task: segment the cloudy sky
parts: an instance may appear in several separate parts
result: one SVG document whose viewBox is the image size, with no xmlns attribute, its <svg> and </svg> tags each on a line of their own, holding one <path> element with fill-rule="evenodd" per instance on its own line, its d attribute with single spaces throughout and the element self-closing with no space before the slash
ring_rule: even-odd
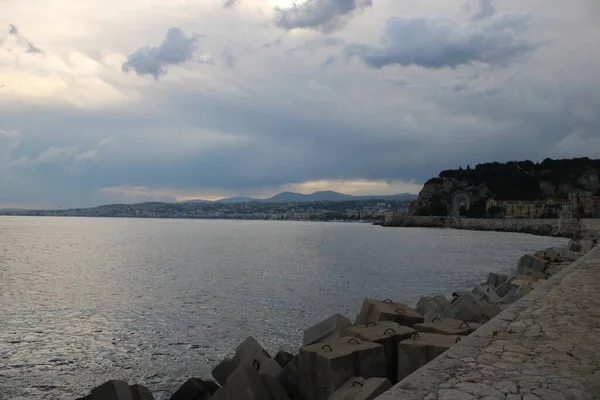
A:
<svg viewBox="0 0 600 400">
<path fill-rule="evenodd" d="M 306 192 L 330 189 L 353 193 L 380 193 L 417 192 L 423 182 L 443 169 L 496 160 L 559 158 L 579 156 L 600 157 L 600 0 L 303 0 L 106 0 L 0 0 L 0 206 L 72 207 L 117 202 L 224 197 L 234 195 L 268 196 L 285 189 Z"/>
</svg>

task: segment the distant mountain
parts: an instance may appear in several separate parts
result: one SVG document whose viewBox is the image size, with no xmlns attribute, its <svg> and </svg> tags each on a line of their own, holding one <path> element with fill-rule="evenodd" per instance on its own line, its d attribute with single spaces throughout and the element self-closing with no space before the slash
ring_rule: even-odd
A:
<svg viewBox="0 0 600 400">
<path fill-rule="evenodd" d="M 213 201 L 201 199 L 193 199 L 191 200 L 187 200 L 179 202 L 182 203 L 189 203 L 193 204 L 202 203 L 209 203 Z"/>
<path fill-rule="evenodd" d="M 261 199 L 249 197 L 235 197 L 220 199 L 215 202 L 227 204 L 250 202 L 277 203 L 299 202 L 336 201 L 376 200 L 384 200 L 411 201 L 417 199 L 417 195 L 408 193 L 392 195 L 369 195 L 357 196 L 345 194 L 333 191 L 318 191 L 311 194 L 304 194 L 286 191 L 265 199 Z M 206 203 L 211 201 L 199 199 L 186 201 L 183 203 Z"/>
<path fill-rule="evenodd" d="M 257 198 L 238 196 L 235 197 L 227 198 L 216 200 L 217 203 L 224 203 L 228 204 L 229 203 L 241 203 L 248 202 L 261 201 L 261 200 Z"/>
<path fill-rule="evenodd" d="M 333 191 L 319 191 L 311 194 L 303 194 L 291 192 L 283 192 L 272 197 L 262 200 L 264 202 L 304 202 L 327 201 L 341 201 L 364 200 L 389 200 L 410 201 L 416 199 L 418 195 L 408 193 L 392 195 L 367 195 L 357 196 L 345 194 Z"/>
</svg>

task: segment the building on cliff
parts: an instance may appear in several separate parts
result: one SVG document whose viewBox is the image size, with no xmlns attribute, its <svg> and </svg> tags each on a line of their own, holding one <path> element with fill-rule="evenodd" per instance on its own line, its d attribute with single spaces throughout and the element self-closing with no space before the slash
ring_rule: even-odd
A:
<svg viewBox="0 0 600 400">
<path fill-rule="evenodd" d="M 486 210 L 489 215 L 495 214 L 507 218 L 527 218 L 531 219 L 548 218 L 556 218 L 559 213 L 563 212 L 571 212 L 572 206 L 570 202 L 559 202 L 552 200 L 526 201 L 519 200 L 513 201 L 506 201 L 490 199 L 486 202 Z"/>
</svg>

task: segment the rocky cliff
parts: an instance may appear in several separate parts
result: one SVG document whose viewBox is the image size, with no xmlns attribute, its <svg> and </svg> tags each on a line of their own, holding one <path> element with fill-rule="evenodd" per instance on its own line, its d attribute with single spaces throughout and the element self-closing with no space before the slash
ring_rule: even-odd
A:
<svg viewBox="0 0 600 400">
<path fill-rule="evenodd" d="M 429 215 L 448 216 L 453 214 L 456 196 L 463 194 L 469 199 L 468 216 L 481 217 L 485 215 L 485 203 L 490 198 L 501 200 L 542 200 L 551 199 L 558 200 L 567 199 L 568 193 L 579 191 L 591 192 L 595 195 L 600 195 L 600 160 L 593 160 L 586 158 L 562 160 L 547 159 L 540 163 L 534 163 L 530 161 L 480 164 L 473 168 L 442 171 L 439 176 L 426 182 L 412 210 L 413 215 Z"/>
</svg>

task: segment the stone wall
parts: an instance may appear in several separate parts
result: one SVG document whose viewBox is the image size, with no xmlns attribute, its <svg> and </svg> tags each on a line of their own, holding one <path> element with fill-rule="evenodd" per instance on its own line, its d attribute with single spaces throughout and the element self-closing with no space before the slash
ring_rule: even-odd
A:
<svg viewBox="0 0 600 400">
<path fill-rule="evenodd" d="M 558 235 L 558 219 L 482 219 L 462 218 L 423 216 L 401 216 L 393 219 L 384 224 L 384 226 L 397 227 L 416 227 L 447 228 L 471 230 L 492 231 L 526 233 L 547 236 L 554 236 Z"/>
</svg>

